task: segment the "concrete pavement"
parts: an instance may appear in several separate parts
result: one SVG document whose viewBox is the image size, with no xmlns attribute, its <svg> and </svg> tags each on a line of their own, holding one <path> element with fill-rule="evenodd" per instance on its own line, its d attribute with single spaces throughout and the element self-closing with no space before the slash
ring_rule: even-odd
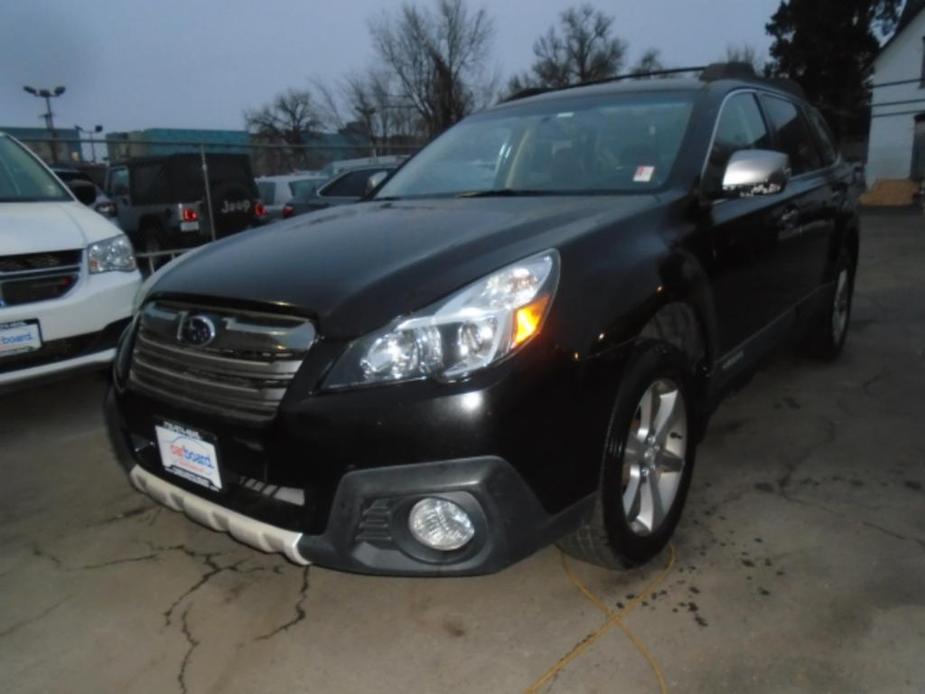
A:
<svg viewBox="0 0 925 694">
<path fill-rule="evenodd" d="M 854 318 L 845 357 L 835 365 L 821 365 L 783 353 L 718 410 L 701 449 L 688 505 L 672 549 L 644 569 L 616 574 L 567 559 L 552 547 L 499 574 L 481 578 L 432 580 L 372 578 L 293 566 L 281 558 L 261 554 L 153 504 L 132 489 L 109 455 L 100 409 L 104 383 L 96 376 L 78 377 L 0 397 L 0 690 L 7 692 L 357 692 L 518 691 L 591 692 L 688 692 L 922 692 L 925 688 L 925 318 L 925 218 L 882 214 L 866 220 Z"/>
</svg>

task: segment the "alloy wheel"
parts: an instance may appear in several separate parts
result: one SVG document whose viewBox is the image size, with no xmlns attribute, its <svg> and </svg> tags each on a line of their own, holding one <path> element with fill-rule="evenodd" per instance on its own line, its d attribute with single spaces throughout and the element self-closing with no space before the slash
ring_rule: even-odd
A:
<svg viewBox="0 0 925 694">
<path fill-rule="evenodd" d="M 833 338 L 836 345 L 840 344 L 847 328 L 849 314 L 850 296 L 850 287 L 848 269 L 844 268 L 839 272 L 833 305 L 832 322 Z"/>
<path fill-rule="evenodd" d="M 622 464 L 622 502 L 625 518 L 631 530 L 637 535 L 646 536 L 656 532 L 670 512 L 677 498 L 686 460 L 688 417 L 683 395 L 677 384 L 668 379 L 658 379 L 648 387 L 641 398 L 626 438 Z"/>
</svg>

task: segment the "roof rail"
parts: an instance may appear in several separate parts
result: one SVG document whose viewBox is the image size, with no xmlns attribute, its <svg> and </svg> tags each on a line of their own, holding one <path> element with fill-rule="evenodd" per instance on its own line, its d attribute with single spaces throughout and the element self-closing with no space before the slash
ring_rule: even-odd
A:
<svg viewBox="0 0 925 694">
<path fill-rule="evenodd" d="M 786 91 L 802 99 L 807 99 L 806 94 L 802 86 L 797 82 L 788 78 L 768 78 L 766 81 L 772 85 L 783 91 Z"/>
<path fill-rule="evenodd" d="M 730 62 L 726 63 L 715 63 L 708 66 L 701 73 L 700 79 L 705 82 L 710 82 L 725 79 L 755 79 L 757 75 L 752 64 L 745 62 Z"/>
<path fill-rule="evenodd" d="M 700 72 L 704 70 L 705 66 L 696 66 L 658 70 L 647 72 L 630 73 L 572 84 L 561 87 L 528 87 L 517 92 L 504 100 L 505 103 L 545 93 L 565 90 L 625 80 L 650 78 L 655 77 L 665 77 L 677 74 Z"/>
<path fill-rule="evenodd" d="M 689 73 L 699 73 L 699 79 L 704 82 L 710 82 L 729 79 L 761 81 L 805 99 L 805 94 L 801 86 L 792 80 L 781 78 L 765 78 L 757 74 L 750 63 L 742 62 L 730 62 L 726 63 L 716 63 L 705 66 L 674 68 L 641 73 L 629 73 L 596 80 L 592 80 L 556 88 L 532 87 L 526 88 L 505 99 L 505 103 L 545 93 L 562 91 L 582 87 L 626 80 L 660 77 Z"/>
<path fill-rule="evenodd" d="M 566 89 L 633 79 L 642 79 L 656 77 L 666 77 L 670 75 L 700 72 L 706 69 L 702 66 L 697 66 L 693 67 L 687 67 L 664 69 L 647 72 L 627 73 L 611 77 L 583 82 L 573 85 L 569 85 Z"/>
<path fill-rule="evenodd" d="M 545 93 L 556 90 L 554 88 L 540 87 L 528 87 L 516 92 L 504 99 L 502 103 L 505 103 L 518 100 Z"/>
</svg>

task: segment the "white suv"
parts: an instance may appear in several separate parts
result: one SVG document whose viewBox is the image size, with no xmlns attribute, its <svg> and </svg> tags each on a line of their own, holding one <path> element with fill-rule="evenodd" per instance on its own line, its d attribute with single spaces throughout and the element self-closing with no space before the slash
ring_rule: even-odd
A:
<svg viewBox="0 0 925 694">
<path fill-rule="evenodd" d="M 131 317 L 133 299 L 141 281 L 130 243 L 125 235 L 107 219 L 84 205 L 43 163 L 16 140 L 0 132 L 0 390 L 14 383 L 85 367 L 104 366 L 113 360 L 116 341 Z"/>
</svg>

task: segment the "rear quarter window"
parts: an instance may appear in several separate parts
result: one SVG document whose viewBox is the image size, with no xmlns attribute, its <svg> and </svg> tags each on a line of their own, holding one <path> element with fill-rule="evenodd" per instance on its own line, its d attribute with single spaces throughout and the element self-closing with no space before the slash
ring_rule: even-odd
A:
<svg viewBox="0 0 925 694">
<path fill-rule="evenodd" d="M 798 107 L 792 102 L 781 97 L 762 95 L 762 102 L 776 134 L 777 148 L 789 155 L 791 167 L 795 176 L 822 168 L 822 160 L 806 119 Z"/>
<path fill-rule="evenodd" d="M 275 195 L 276 187 L 275 182 L 267 181 L 257 183 L 259 198 L 266 204 L 272 205 L 275 204 Z"/>
<path fill-rule="evenodd" d="M 364 169 L 345 174 L 334 181 L 324 189 L 323 196 L 328 197 L 362 197 L 366 192 L 366 185 L 369 178 L 380 170 L 375 169 L 369 170 Z"/>
</svg>

